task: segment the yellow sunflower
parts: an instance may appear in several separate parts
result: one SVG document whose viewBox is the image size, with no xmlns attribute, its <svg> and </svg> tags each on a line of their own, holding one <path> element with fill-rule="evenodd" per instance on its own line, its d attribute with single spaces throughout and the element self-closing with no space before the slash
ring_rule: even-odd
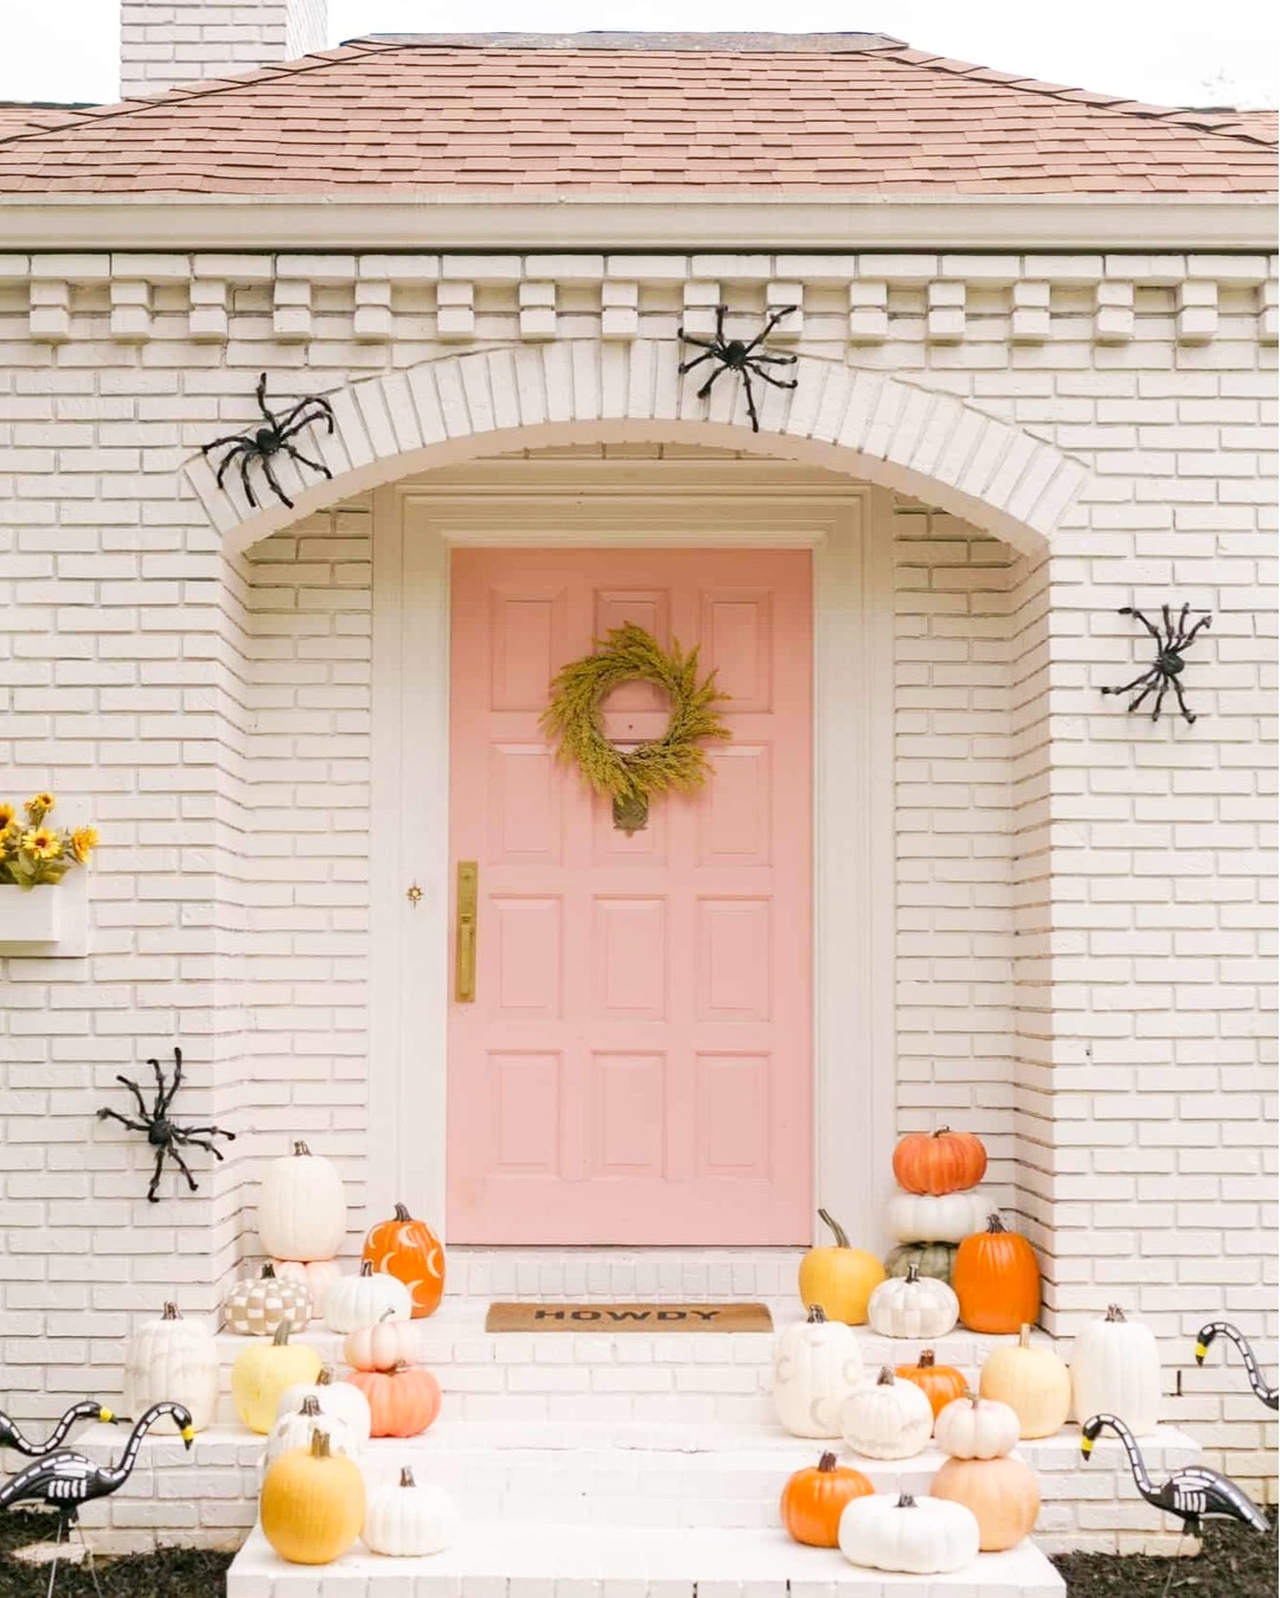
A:
<svg viewBox="0 0 1280 1598">
<path fill-rule="evenodd" d="M 44 817 L 56 804 L 55 796 L 47 792 L 40 792 L 27 801 L 24 807 L 33 824 L 39 826 Z"/>
<path fill-rule="evenodd" d="M 21 842 L 23 850 L 40 860 L 50 860 L 58 858 L 62 852 L 62 844 L 57 834 L 49 828 L 39 827 L 27 831 L 23 836 Z"/>
<path fill-rule="evenodd" d="M 99 841 L 99 835 L 96 829 L 89 827 L 83 827 L 74 830 L 71 835 L 70 852 L 78 863 L 85 864 Z"/>
<path fill-rule="evenodd" d="M 16 812 L 12 804 L 8 802 L 0 802 L 0 835 L 4 834 L 15 820 Z"/>
</svg>

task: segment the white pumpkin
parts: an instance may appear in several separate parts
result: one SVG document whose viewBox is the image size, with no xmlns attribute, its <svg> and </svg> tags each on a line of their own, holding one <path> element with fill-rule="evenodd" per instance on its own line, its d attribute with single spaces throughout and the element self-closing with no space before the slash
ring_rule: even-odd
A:
<svg viewBox="0 0 1280 1598">
<path fill-rule="evenodd" d="M 293 1153 L 270 1162 L 261 1185 L 258 1204 L 258 1229 L 264 1252 L 271 1256 L 294 1261 L 322 1261 L 331 1259 L 339 1252 L 347 1232 L 347 1209 L 341 1179 L 336 1167 L 324 1157 L 312 1155 L 305 1142 L 294 1142 Z"/>
<path fill-rule="evenodd" d="M 968 1236 L 985 1229 L 990 1205 L 977 1188 L 943 1195 L 899 1193 L 890 1200 L 887 1209 L 887 1223 L 890 1234 L 897 1243 L 930 1242 L 960 1243 Z"/>
<path fill-rule="evenodd" d="M 317 1429 L 328 1433 L 331 1453 L 340 1453 L 350 1456 L 356 1452 L 354 1440 L 343 1422 L 335 1416 L 322 1413 L 317 1399 L 311 1396 L 304 1398 L 297 1410 L 286 1413 L 277 1420 L 269 1433 L 263 1461 L 264 1466 L 269 1464 L 283 1453 L 297 1449 L 310 1449 L 313 1434 Z"/>
<path fill-rule="evenodd" d="M 905 1277 L 887 1279 L 872 1292 L 868 1305 L 868 1319 L 873 1331 L 887 1337 L 933 1340 L 947 1335 L 957 1324 L 959 1309 L 958 1297 L 949 1285 L 935 1278 L 922 1278 L 913 1264 Z"/>
<path fill-rule="evenodd" d="M 424 1556 L 440 1552 L 449 1546 L 456 1534 L 458 1519 L 457 1507 L 450 1495 L 440 1487 L 415 1482 L 411 1468 L 402 1466 L 399 1484 L 375 1489 L 368 1496 L 362 1539 L 373 1553 L 396 1557 Z"/>
<path fill-rule="evenodd" d="M 316 1399 L 322 1415 L 334 1417 L 346 1426 L 354 1448 L 359 1449 L 369 1442 L 372 1425 L 371 1409 L 365 1394 L 351 1383 L 336 1379 L 332 1366 L 323 1366 L 314 1382 L 294 1384 L 284 1390 L 277 1405 L 276 1419 L 296 1413 L 308 1396 Z"/>
<path fill-rule="evenodd" d="M 827 1320 L 821 1306 L 810 1306 L 807 1320 L 786 1327 L 778 1338 L 773 1391 L 776 1412 L 783 1427 L 793 1435 L 811 1438 L 834 1438 L 840 1436 L 840 1411 L 845 1400 L 865 1382 L 864 1370 L 854 1330 L 842 1322 Z"/>
<path fill-rule="evenodd" d="M 326 1260 L 305 1262 L 292 1260 L 272 1259 L 272 1263 L 276 1276 L 282 1280 L 300 1282 L 307 1287 L 311 1300 L 313 1317 L 323 1317 L 325 1296 L 329 1286 L 343 1274 L 340 1264 L 335 1260 Z"/>
<path fill-rule="evenodd" d="M 927 1496 L 915 1497 L 905 1493 L 898 1495 L 865 1495 L 849 1501 L 842 1513 L 838 1530 L 839 1548 L 851 1563 L 889 1571 L 923 1575 L 945 1573 L 961 1569 L 976 1560 L 981 1539 L 977 1519 L 964 1505 Z"/>
<path fill-rule="evenodd" d="M 1140 1322 L 1128 1321 L 1119 1307 L 1111 1304 L 1105 1316 L 1089 1322 L 1076 1337 L 1070 1367 L 1074 1413 L 1081 1424 L 1096 1414 L 1113 1414 L 1124 1420 L 1137 1436 L 1153 1433 L 1158 1423 L 1161 1405 L 1162 1373 L 1158 1344 L 1151 1330 Z"/>
<path fill-rule="evenodd" d="M 922 1389 L 910 1381 L 896 1379 L 892 1369 L 884 1366 L 875 1384 L 862 1387 L 845 1400 L 841 1408 L 841 1434 L 850 1447 L 865 1457 L 880 1459 L 904 1459 L 920 1453 L 927 1446 L 933 1430 L 934 1420 L 932 1405 Z"/>
<path fill-rule="evenodd" d="M 173 1303 L 165 1303 L 161 1318 L 141 1323 L 130 1339 L 124 1356 L 123 1389 L 125 1413 L 136 1417 L 158 1402 L 168 1400 L 182 1405 L 190 1412 L 192 1428 L 198 1432 L 214 1424 L 219 1394 L 219 1360 L 214 1336 L 202 1322 L 184 1320 Z M 179 1426 L 168 1414 L 157 1423 L 156 1431 L 179 1431 Z"/>
<path fill-rule="evenodd" d="M 1020 1433 L 1018 1414 L 1006 1403 L 970 1394 L 955 1399 L 943 1407 L 935 1422 L 935 1439 L 940 1450 L 953 1458 L 988 1460 L 1005 1456 L 1017 1445 Z"/>
<path fill-rule="evenodd" d="M 406 1321 L 411 1319 L 412 1303 L 409 1289 L 395 1277 L 387 1273 L 374 1272 L 371 1263 L 367 1261 L 362 1264 L 360 1275 L 346 1275 L 331 1285 L 326 1295 L 325 1324 L 332 1331 L 346 1334 L 362 1327 L 372 1326 L 383 1320 Z"/>
<path fill-rule="evenodd" d="M 260 1274 L 243 1278 L 234 1284 L 224 1303 L 224 1319 L 227 1330 L 240 1335 L 273 1336 L 280 1325 L 287 1320 L 295 1333 L 304 1329 L 312 1315 L 311 1299 L 307 1288 L 302 1283 L 282 1281 L 275 1276 L 273 1267 L 269 1263 L 262 1266 Z"/>
<path fill-rule="evenodd" d="M 344 1356 L 348 1364 L 358 1371 L 391 1371 L 399 1365 L 416 1363 L 419 1355 L 417 1333 L 412 1321 L 391 1320 L 389 1311 L 374 1325 L 359 1327 L 347 1335 L 344 1344 Z"/>
</svg>

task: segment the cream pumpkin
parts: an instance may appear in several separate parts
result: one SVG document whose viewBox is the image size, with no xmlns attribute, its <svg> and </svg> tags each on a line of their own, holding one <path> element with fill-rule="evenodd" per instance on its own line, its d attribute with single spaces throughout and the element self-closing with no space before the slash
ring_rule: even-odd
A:
<svg viewBox="0 0 1280 1598">
<path fill-rule="evenodd" d="M 294 1261 L 319 1261 L 331 1259 L 339 1252 L 347 1231 L 347 1209 L 341 1179 L 336 1167 L 328 1159 L 312 1154 L 305 1142 L 296 1141 L 291 1154 L 272 1161 L 263 1177 L 258 1204 L 258 1230 L 264 1251 L 271 1256 Z"/>
<path fill-rule="evenodd" d="M 416 1483 L 412 1469 L 407 1466 L 401 1468 L 399 1484 L 375 1489 L 369 1496 L 362 1537 L 373 1553 L 393 1557 L 427 1556 L 443 1551 L 453 1540 L 458 1526 L 458 1510 L 451 1496 L 439 1486 Z"/>
<path fill-rule="evenodd" d="M 989 1206 L 978 1189 L 940 1195 L 928 1194 L 898 1193 L 889 1202 L 885 1213 L 889 1232 L 897 1243 L 936 1242 L 956 1244 L 985 1225 Z"/>
<path fill-rule="evenodd" d="M 130 1415 L 139 1416 L 154 1404 L 168 1400 L 180 1404 L 190 1413 L 192 1430 L 199 1432 L 214 1424 L 219 1394 L 219 1360 L 214 1336 L 203 1323 L 182 1318 L 174 1303 L 165 1303 L 161 1317 L 143 1323 L 134 1331 L 125 1351 L 123 1377 L 124 1410 Z M 167 1414 L 156 1421 L 157 1431 L 178 1431 L 181 1427 Z"/>
<path fill-rule="evenodd" d="M 325 1323 L 329 1330 L 344 1334 L 385 1320 L 409 1322 L 412 1311 L 410 1290 L 396 1278 L 386 1273 L 374 1272 L 371 1264 L 365 1261 L 359 1275 L 344 1276 L 330 1287 L 326 1296 Z"/>
<path fill-rule="evenodd" d="M 844 1508 L 839 1525 L 839 1547 L 852 1564 L 895 1572 L 924 1575 L 947 1573 L 971 1564 L 979 1552 L 980 1531 L 973 1513 L 960 1504 L 929 1497 L 916 1497 L 904 1493 L 896 1496 L 880 1494 L 855 1498 Z"/>
<path fill-rule="evenodd" d="M 955 1458 L 987 1460 L 1005 1456 L 1015 1447 L 1019 1437 L 1018 1417 L 1011 1407 L 1001 1402 L 969 1394 L 952 1401 L 941 1410 L 935 1422 L 935 1439 L 941 1451 Z"/>
<path fill-rule="evenodd" d="M 863 1366 L 855 1334 L 847 1324 L 827 1320 L 820 1306 L 811 1306 L 806 1320 L 784 1328 L 778 1339 L 774 1373 L 774 1404 L 780 1422 L 792 1435 L 813 1438 L 839 1437 L 841 1404 L 864 1382 Z"/>
<path fill-rule="evenodd" d="M 1096 1414 L 1113 1414 L 1124 1420 L 1135 1435 L 1151 1434 L 1158 1424 L 1161 1404 L 1162 1374 L 1158 1345 L 1152 1331 L 1140 1322 L 1127 1320 L 1119 1306 L 1111 1305 L 1105 1316 L 1089 1322 L 1076 1337 L 1070 1369 L 1075 1417 L 1082 1424 Z"/>
<path fill-rule="evenodd" d="M 1066 1365 L 1051 1349 L 1033 1346 L 1030 1341 L 1031 1327 L 1023 1324 L 1017 1345 L 998 1347 L 990 1353 L 981 1371 L 979 1389 L 981 1395 L 1008 1404 L 1018 1416 L 1020 1439 L 1029 1440 L 1055 1435 L 1067 1421 L 1071 1404 L 1071 1378 Z"/>
<path fill-rule="evenodd" d="M 250 1344 L 237 1355 L 231 1370 L 231 1390 L 234 1407 L 242 1423 L 251 1430 L 266 1435 L 274 1423 L 281 1394 L 292 1385 L 314 1382 L 321 1368 L 321 1361 L 315 1349 L 305 1344 L 294 1344 L 289 1341 L 290 1324 L 286 1321 L 278 1329 L 272 1342 Z"/>
<path fill-rule="evenodd" d="M 309 1449 L 313 1433 L 318 1429 L 328 1432 L 330 1451 L 351 1456 L 357 1451 L 355 1440 L 346 1426 L 337 1416 L 322 1414 L 318 1400 L 313 1395 L 304 1398 L 298 1408 L 279 1417 L 269 1433 L 263 1462 L 268 1465 L 283 1453 L 299 1448 Z"/>
<path fill-rule="evenodd" d="M 342 1422 L 349 1432 L 355 1448 L 360 1449 L 368 1442 L 371 1434 L 372 1418 L 368 1400 L 360 1389 L 347 1382 L 336 1379 L 333 1367 L 326 1365 L 321 1368 L 313 1381 L 293 1384 L 284 1390 L 278 1401 L 276 1419 L 300 1409 L 304 1400 L 310 1397 L 315 1398 L 323 1415 L 330 1415 Z"/>
<path fill-rule="evenodd" d="M 1036 1474 L 1018 1458 L 1002 1457 L 989 1459 L 948 1458 L 935 1476 L 930 1490 L 933 1497 L 962 1505 L 972 1513 L 979 1527 L 980 1551 L 989 1553 L 1005 1551 L 1015 1546 L 1032 1532 L 1039 1511 L 1040 1497 Z"/>
<path fill-rule="evenodd" d="M 867 1458 L 898 1459 L 913 1457 L 926 1447 L 933 1431 L 934 1417 L 930 1400 L 913 1382 L 896 1380 L 892 1369 L 884 1367 L 875 1384 L 858 1389 L 841 1407 L 841 1434 L 851 1448 Z"/>
<path fill-rule="evenodd" d="M 390 1319 L 390 1313 L 386 1312 L 381 1320 L 372 1325 L 360 1327 L 348 1334 L 344 1343 L 344 1355 L 348 1364 L 358 1371 L 390 1371 L 400 1364 L 412 1364 L 418 1357 L 417 1335 L 410 1322 Z"/>
<path fill-rule="evenodd" d="M 916 1267 L 911 1266 L 905 1277 L 892 1277 L 880 1284 L 871 1295 L 868 1306 L 868 1319 L 873 1330 L 883 1336 L 932 1340 L 946 1335 L 955 1327 L 958 1316 L 958 1301 L 954 1292 L 946 1283 L 938 1279 L 921 1277 Z"/>
</svg>

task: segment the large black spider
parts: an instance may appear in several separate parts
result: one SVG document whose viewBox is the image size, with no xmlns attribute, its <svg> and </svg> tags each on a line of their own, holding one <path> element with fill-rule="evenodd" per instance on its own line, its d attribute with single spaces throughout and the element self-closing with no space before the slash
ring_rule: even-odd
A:
<svg viewBox="0 0 1280 1598">
<path fill-rule="evenodd" d="M 743 376 L 748 412 L 753 432 L 760 432 L 751 381 L 753 374 L 775 387 L 795 390 L 798 380 L 782 381 L 763 369 L 767 365 L 794 365 L 797 359 L 794 354 L 782 356 L 765 353 L 759 349 L 777 324 L 797 309 L 794 305 L 781 308 L 769 317 L 763 330 L 749 342 L 725 338 L 724 322 L 728 309 L 724 304 L 717 306 L 716 334 L 711 341 L 687 335 L 682 325 L 678 330 L 680 340 L 707 352 L 680 364 L 678 371 L 682 376 L 708 360 L 719 363 L 698 392 L 698 398 L 707 398 L 714 382 L 725 371 L 737 372 Z"/>
<path fill-rule="evenodd" d="M 267 375 L 264 371 L 260 377 L 256 391 L 256 399 L 266 423 L 248 434 L 226 435 L 201 447 L 206 459 L 211 451 L 227 446 L 227 452 L 217 469 L 216 482 L 220 489 L 228 469 L 238 457 L 240 475 L 249 504 L 256 509 L 258 505 L 249 476 L 249 466 L 255 460 L 260 460 L 267 483 L 286 507 L 293 508 L 293 504 L 278 480 L 272 466 L 272 457 L 281 452 L 331 479 L 333 474 L 323 463 L 306 457 L 289 441 L 312 423 L 326 423 L 329 435 L 335 431 L 335 418 L 329 401 L 319 395 L 303 398 L 278 417 L 266 405 Z"/>
<path fill-rule="evenodd" d="M 1103 695 L 1121 695 L 1137 689 L 1141 690 L 1127 707 L 1130 712 L 1137 710 L 1152 693 L 1157 694 L 1150 718 L 1158 721 L 1164 696 L 1172 687 L 1181 711 L 1188 723 L 1194 723 L 1197 717 L 1187 706 L 1180 677 L 1185 664 L 1182 657 L 1200 632 L 1211 625 L 1212 613 L 1205 613 L 1188 628 L 1189 604 L 1184 604 L 1176 621 L 1171 618 L 1170 605 L 1162 605 L 1163 631 L 1157 628 L 1140 610 L 1128 606 L 1120 608 L 1119 614 L 1132 616 L 1144 626 L 1156 642 L 1157 652 L 1154 662 L 1142 674 L 1123 686 L 1102 688 Z"/>
<path fill-rule="evenodd" d="M 182 1057 L 180 1048 L 174 1047 L 175 1067 L 172 1083 L 166 1085 L 165 1074 L 156 1059 L 148 1060 L 157 1080 L 154 1106 L 149 1111 L 138 1085 L 123 1075 L 117 1075 L 116 1080 L 128 1088 L 136 1100 L 140 1119 L 135 1119 L 109 1108 L 98 1109 L 98 1120 L 112 1119 L 132 1130 L 146 1132 L 149 1143 L 156 1148 L 154 1171 L 146 1197 L 152 1203 L 159 1202 L 157 1191 L 166 1155 L 174 1161 L 186 1178 L 190 1191 L 197 1191 L 197 1184 L 183 1158 L 178 1145 L 189 1145 L 205 1149 L 221 1162 L 225 1157 L 208 1138 L 219 1136 L 234 1140 L 235 1134 L 212 1125 L 180 1126 L 169 1120 L 169 1110 L 182 1082 Z"/>
</svg>

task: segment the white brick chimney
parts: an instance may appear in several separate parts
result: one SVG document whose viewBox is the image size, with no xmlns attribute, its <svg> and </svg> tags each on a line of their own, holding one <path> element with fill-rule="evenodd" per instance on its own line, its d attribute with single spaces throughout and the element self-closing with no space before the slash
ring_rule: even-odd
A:
<svg viewBox="0 0 1280 1598">
<path fill-rule="evenodd" d="M 326 45 L 327 0 L 121 0 L 121 98 L 159 94 L 177 85 L 221 77 L 295 59 Z"/>
</svg>

